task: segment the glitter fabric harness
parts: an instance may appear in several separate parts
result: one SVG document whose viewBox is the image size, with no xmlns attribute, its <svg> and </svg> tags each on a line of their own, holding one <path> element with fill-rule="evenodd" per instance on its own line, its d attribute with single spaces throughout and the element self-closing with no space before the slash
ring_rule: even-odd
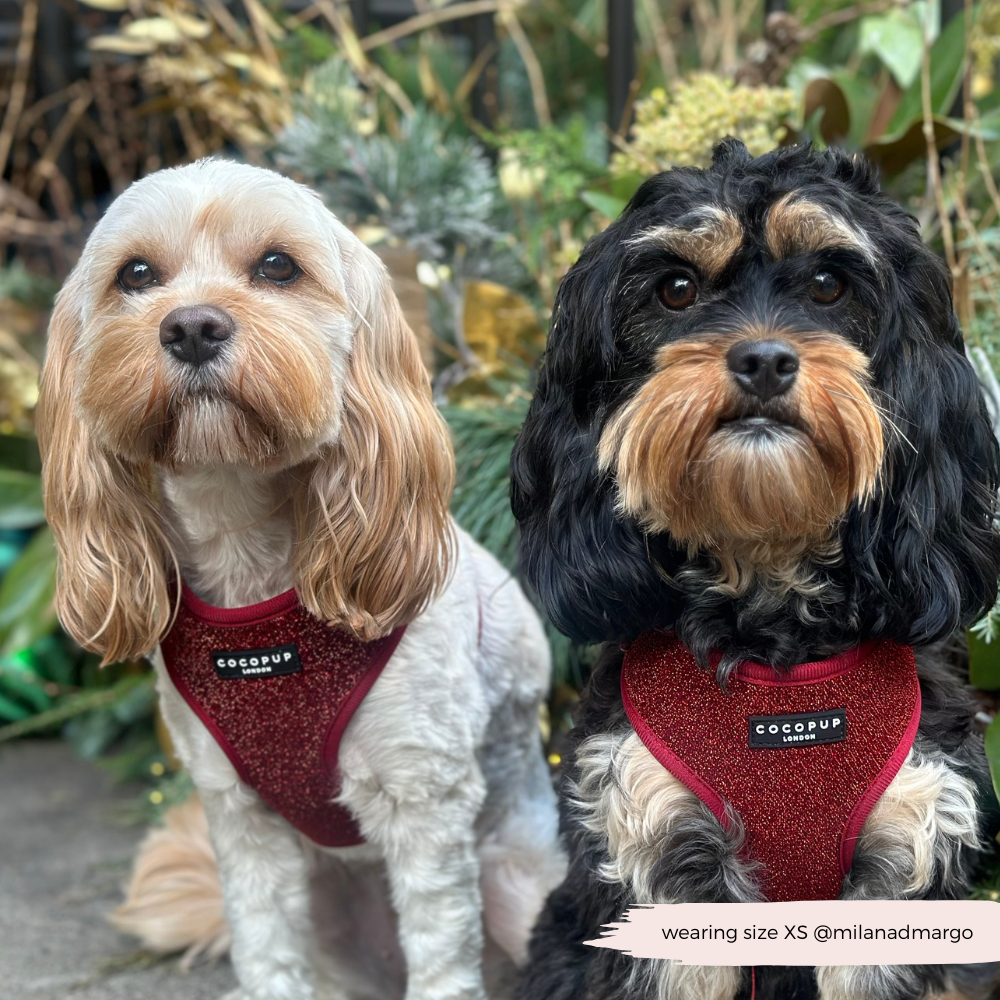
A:
<svg viewBox="0 0 1000 1000">
<path fill-rule="evenodd" d="M 745 828 L 744 856 L 761 865 L 758 876 L 764 894 L 772 901 L 837 898 L 864 821 L 907 757 L 918 727 L 921 699 L 912 648 L 889 642 L 869 643 L 825 661 L 799 665 L 780 677 L 770 666 L 747 662 L 740 664 L 722 691 L 711 672 L 700 668 L 691 652 L 671 633 L 646 632 L 627 648 L 620 682 L 624 706 L 636 733 L 659 762 L 703 801 L 724 825 L 730 825 L 735 812 Z"/>
<path fill-rule="evenodd" d="M 406 626 L 375 642 L 363 642 L 314 618 L 299 602 L 294 589 L 249 608 L 223 609 L 207 605 L 185 586 L 176 622 L 161 644 L 165 665 L 175 687 L 212 734 L 241 777 L 263 800 L 301 832 L 323 847 L 343 847 L 364 842 L 354 818 L 334 800 L 339 792 L 338 749 L 344 730 L 397 647 Z"/>
</svg>

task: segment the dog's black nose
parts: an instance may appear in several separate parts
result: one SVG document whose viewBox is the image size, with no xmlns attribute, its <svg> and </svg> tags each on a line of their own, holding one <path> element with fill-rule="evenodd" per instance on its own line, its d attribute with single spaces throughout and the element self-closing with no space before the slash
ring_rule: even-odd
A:
<svg viewBox="0 0 1000 1000">
<path fill-rule="evenodd" d="M 232 336 L 235 326 L 232 317 L 222 309 L 208 305 L 178 307 L 171 312 L 161 321 L 159 333 L 160 342 L 168 352 L 180 361 L 197 366 L 205 363 L 217 355 L 223 342 Z"/>
<path fill-rule="evenodd" d="M 737 383 L 746 391 L 765 401 L 788 391 L 794 383 L 799 367 L 799 358 L 792 346 L 783 340 L 745 340 L 737 343 L 728 352 L 727 365 Z"/>
</svg>

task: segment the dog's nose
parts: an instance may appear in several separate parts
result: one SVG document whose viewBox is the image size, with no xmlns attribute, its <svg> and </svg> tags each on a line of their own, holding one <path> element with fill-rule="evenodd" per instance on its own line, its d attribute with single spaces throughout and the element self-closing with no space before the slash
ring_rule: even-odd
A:
<svg viewBox="0 0 1000 1000">
<path fill-rule="evenodd" d="M 792 346 L 783 340 L 745 340 L 737 343 L 728 351 L 727 364 L 735 380 L 744 390 L 765 402 L 788 391 L 794 383 L 799 367 L 799 358 Z"/>
<path fill-rule="evenodd" d="M 217 356 L 223 342 L 232 336 L 235 326 L 232 317 L 222 309 L 208 305 L 178 307 L 170 312 L 160 323 L 159 338 L 165 350 L 180 361 L 198 366 Z"/>
</svg>

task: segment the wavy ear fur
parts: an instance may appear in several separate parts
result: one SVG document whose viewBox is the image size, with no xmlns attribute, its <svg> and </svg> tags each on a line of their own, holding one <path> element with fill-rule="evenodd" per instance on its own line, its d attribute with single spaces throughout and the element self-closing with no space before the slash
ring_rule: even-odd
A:
<svg viewBox="0 0 1000 1000">
<path fill-rule="evenodd" d="M 452 555 L 453 531 L 448 512 L 455 465 L 445 424 L 433 405 L 428 376 L 420 357 L 417 341 L 405 321 L 383 265 L 365 247 L 343 247 L 348 301 L 356 305 L 359 314 L 345 380 L 343 410 L 339 437 L 310 468 L 307 482 L 296 500 L 297 535 L 294 573 L 302 601 L 314 615 L 371 640 L 416 617 L 445 583 Z"/>
<path fill-rule="evenodd" d="M 36 424 L 43 462 L 43 481 L 46 512 L 58 550 L 57 613 L 67 632 L 83 646 L 102 655 L 104 664 L 140 656 L 152 650 L 173 619 L 165 566 L 172 557 L 152 500 L 152 483 L 149 471 L 109 454 L 99 447 L 76 408 L 78 365 L 75 347 L 80 328 L 80 298 L 72 277 L 59 295 L 50 325 L 48 349 L 43 370 Z"/>
<path fill-rule="evenodd" d="M 881 332 L 871 365 L 893 425 L 899 430 L 892 438 L 882 489 L 870 507 L 853 513 L 842 536 L 848 568 L 856 573 L 857 601 L 862 612 L 877 607 L 877 617 L 867 623 L 869 632 L 918 645 L 934 642 L 975 621 L 994 603 L 1000 571 L 1000 539 L 995 526 L 1000 469 L 1000 453 L 977 376 L 965 355 L 961 333 L 952 306 L 949 276 L 942 262 L 911 233 L 906 234 L 907 265 L 899 269 L 885 311 L 887 328 Z"/>
<path fill-rule="evenodd" d="M 521 555 L 524 572 L 556 627 L 580 643 L 630 638 L 655 622 L 671 622 L 677 614 L 677 595 L 657 568 L 678 561 L 665 536 L 647 536 L 636 523 L 616 512 L 612 479 L 597 468 L 597 453 L 604 412 L 589 405 L 588 391 L 610 373 L 615 352 L 609 291 L 616 279 L 603 245 L 620 238 L 617 224 L 589 242 L 580 260 L 564 279 L 555 304 L 552 329 L 533 401 L 511 457 L 511 502 L 521 530 Z"/>
</svg>

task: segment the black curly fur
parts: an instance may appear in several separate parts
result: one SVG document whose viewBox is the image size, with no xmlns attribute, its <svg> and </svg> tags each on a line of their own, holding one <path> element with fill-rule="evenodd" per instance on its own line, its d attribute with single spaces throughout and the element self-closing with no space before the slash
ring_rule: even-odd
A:
<svg viewBox="0 0 1000 1000">
<path fill-rule="evenodd" d="M 863 638 L 883 637 L 918 646 L 941 640 L 982 613 L 995 599 L 1000 558 L 1000 538 L 992 528 L 1000 459 L 975 372 L 965 357 L 945 266 L 920 240 L 915 220 L 879 190 L 874 170 L 863 158 L 793 146 L 751 160 L 734 140 L 721 145 L 712 170 L 678 169 L 657 175 L 640 188 L 619 220 L 589 242 L 559 289 L 550 336 L 535 395 L 512 457 L 512 507 L 521 528 L 523 569 L 555 625 L 578 642 L 625 641 L 650 628 L 672 627 L 704 663 L 711 648 L 780 666 L 836 653 Z M 707 590 L 714 569 L 709 559 L 692 560 L 665 535 L 652 535 L 616 512 L 614 479 L 598 471 L 597 446 L 606 421 L 651 373 L 655 348 L 671 340 L 745 324 L 747 317 L 794 329 L 831 329 L 865 351 L 882 402 L 899 434 L 891 434 L 883 482 L 873 503 L 850 510 L 839 532 L 845 558 L 835 565 L 814 567 L 823 596 L 807 604 L 771 601 L 755 588 L 736 601 Z M 670 315 L 652 294 L 668 262 L 658 249 L 639 255 L 624 246 L 629 238 L 652 225 L 672 222 L 706 204 L 723 206 L 742 222 L 748 242 L 697 308 Z M 821 262 L 815 257 L 772 262 L 758 241 L 765 213 L 783 194 L 794 190 L 835 211 L 867 234 L 877 252 L 878 270 L 848 250 L 829 251 L 821 258 L 847 275 L 852 289 L 850 300 L 834 309 L 816 306 L 804 295 L 789 295 Z"/>
<path fill-rule="evenodd" d="M 924 706 L 917 745 L 947 754 L 954 766 L 982 782 L 985 766 L 980 738 L 972 733 L 972 701 L 939 644 L 993 605 L 1000 573 L 1000 538 L 994 528 L 1000 457 L 975 373 L 965 357 L 945 266 L 920 240 L 915 220 L 880 191 L 874 168 L 860 157 L 793 146 L 752 160 L 740 142 L 726 140 L 708 170 L 676 169 L 645 182 L 617 222 L 590 241 L 560 288 L 538 387 L 512 458 L 512 506 L 521 528 L 523 569 L 556 626 L 579 642 L 625 642 L 652 628 L 673 628 L 704 664 L 711 650 L 721 650 L 729 665 L 748 658 L 781 667 L 831 656 L 868 638 L 888 638 L 917 647 Z M 608 419 L 652 372 L 655 350 L 673 339 L 740 327 L 750 318 L 793 329 L 828 329 L 842 336 L 867 354 L 880 403 L 899 432 L 891 436 L 882 480 L 872 503 L 850 509 L 839 529 L 843 559 L 814 567 L 817 595 L 780 597 L 759 584 L 737 599 L 708 588 L 716 570 L 708 556 L 690 557 L 665 534 L 650 534 L 615 510 L 615 482 L 597 468 L 597 446 Z M 572 862 L 565 882 L 553 892 L 537 926 L 519 996 L 523 1000 L 653 1000 L 656 980 L 637 990 L 625 987 L 634 959 L 617 952 L 583 946 L 632 902 L 626 886 L 602 882 L 595 874 L 607 856 L 605 839 L 582 828 L 563 798 L 562 827 Z M 738 256 L 709 287 L 696 309 L 668 314 L 653 293 L 670 260 L 661 249 L 637 253 L 626 241 L 652 225 L 668 224 L 707 204 L 735 214 L 747 235 Z M 759 237 L 768 207 L 793 190 L 847 218 L 871 240 L 876 265 L 847 249 L 782 261 L 771 260 Z M 656 874 L 657 898 L 722 901 L 729 898 L 718 860 L 730 848 L 710 816 L 685 845 L 667 844 Z M 628 727 L 618 690 L 622 653 L 607 646 L 583 696 L 568 752 L 566 780 L 575 781 L 574 749 L 587 737 Z M 817 993 L 811 969 L 759 968 L 755 972 L 757 1000 L 811 998 Z M 850 282 L 849 300 L 818 316 L 811 300 L 794 292 L 821 263 L 835 266 Z M 914 966 L 915 983 L 893 991 L 903 1000 L 976 973 Z M 955 897 L 967 891 L 967 869 L 938 877 L 928 896 Z M 878 881 L 878 859 L 859 856 L 850 879 Z M 739 997 L 749 997 L 750 973 L 745 969 Z"/>
</svg>

